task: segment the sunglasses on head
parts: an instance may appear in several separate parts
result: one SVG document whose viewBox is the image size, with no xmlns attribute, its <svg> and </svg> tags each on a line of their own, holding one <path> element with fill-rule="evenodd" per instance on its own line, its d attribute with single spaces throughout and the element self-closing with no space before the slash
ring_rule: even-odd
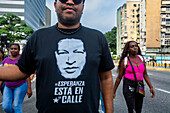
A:
<svg viewBox="0 0 170 113">
<path fill-rule="evenodd" d="M 74 4 L 77 5 L 81 3 L 83 1 L 81 0 L 73 0 Z M 62 3 L 65 3 L 69 0 L 58 0 Z"/>
</svg>

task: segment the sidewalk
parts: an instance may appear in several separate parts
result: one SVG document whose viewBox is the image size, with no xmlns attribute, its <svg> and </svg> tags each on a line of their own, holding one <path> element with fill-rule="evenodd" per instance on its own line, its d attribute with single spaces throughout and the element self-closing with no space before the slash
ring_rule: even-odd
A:
<svg viewBox="0 0 170 113">
<path fill-rule="evenodd" d="M 170 68 L 168 67 L 169 68 L 165 68 L 162 66 L 163 67 L 159 66 L 155 66 L 154 67 L 152 66 L 148 66 L 147 64 L 146 68 L 149 69 L 156 70 L 165 71 L 169 71 L 170 73 Z"/>
<path fill-rule="evenodd" d="M 154 67 L 150 65 L 146 65 L 146 68 L 149 69 L 153 70 L 166 71 L 170 72 L 170 67 L 164 68 L 164 66 L 154 66 Z M 114 63 L 115 66 L 118 66 L 118 63 Z"/>
</svg>

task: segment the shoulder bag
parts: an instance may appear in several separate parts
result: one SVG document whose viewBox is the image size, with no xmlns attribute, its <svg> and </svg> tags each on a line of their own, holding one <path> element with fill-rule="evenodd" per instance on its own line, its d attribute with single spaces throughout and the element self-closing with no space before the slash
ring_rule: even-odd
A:
<svg viewBox="0 0 170 113">
<path fill-rule="evenodd" d="M 136 75 L 132 64 L 128 56 L 128 59 L 132 68 L 135 79 L 136 83 L 136 87 L 135 91 L 136 89 L 136 94 L 140 94 L 138 95 L 145 97 L 144 83 L 141 81 L 137 81 Z"/>
</svg>

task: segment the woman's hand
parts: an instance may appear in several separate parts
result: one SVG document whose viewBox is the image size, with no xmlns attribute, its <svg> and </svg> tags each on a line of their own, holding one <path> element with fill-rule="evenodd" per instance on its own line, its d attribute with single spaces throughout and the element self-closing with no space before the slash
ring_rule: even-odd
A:
<svg viewBox="0 0 170 113">
<path fill-rule="evenodd" d="M 154 98 L 155 96 L 155 90 L 154 92 L 153 87 L 150 88 L 151 98 Z"/>
<path fill-rule="evenodd" d="M 32 95 L 32 89 L 30 88 L 28 88 L 27 93 L 28 98 L 30 98 Z"/>
</svg>

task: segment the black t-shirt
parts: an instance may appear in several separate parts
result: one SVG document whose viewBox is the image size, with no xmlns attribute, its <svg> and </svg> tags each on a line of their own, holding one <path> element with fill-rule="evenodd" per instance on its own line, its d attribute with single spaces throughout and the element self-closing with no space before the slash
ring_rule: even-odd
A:
<svg viewBox="0 0 170 113">
<path fill-rule="evenodd" d="M 97 113 L 99 106 L 99 79 L 98 72 L 102 72 L 110 70 L 115 67 L 114 66 L 109 50 L 107 41 L 104 35 L 100 32 L 96 30 L 90 29 L 82 26 L 80 30 L 75 33 L 71 35 L 65 35 L 57 30 L 56 25 L 49 28 L 40 29 L 33 34 L 28 41 L 20 58 L 17 64 L 22 72 L 29 74 L 36 72 L 36 94 L 37 98 L 36 107 L 40 113 Z"/>
</svg>

